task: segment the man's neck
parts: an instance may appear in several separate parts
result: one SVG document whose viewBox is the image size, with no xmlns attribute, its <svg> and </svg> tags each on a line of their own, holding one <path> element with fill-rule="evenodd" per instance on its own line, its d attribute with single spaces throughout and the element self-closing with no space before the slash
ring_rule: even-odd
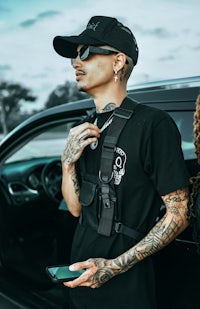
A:
<svg viewBox="0 0 200 309">
<path fill-rule="evenodd" d="M 118 93 L 117 95 L 113 95 L 113 94 L 109 96 L 105 95 L 97 96 L 94 97 L 94 101 L 96 108 L 96 109 L 98 113 L 102 113 L 107 112 L 113 110 L 121 105 L 122 101 L 123 101 L 127 94 L 128 93 L 124 92 L 122 93 Z"/>
</svg>

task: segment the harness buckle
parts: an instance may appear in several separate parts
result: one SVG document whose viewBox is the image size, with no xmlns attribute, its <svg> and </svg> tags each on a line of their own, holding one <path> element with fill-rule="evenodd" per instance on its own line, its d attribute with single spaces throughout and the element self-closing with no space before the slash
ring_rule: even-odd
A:
<svg viewBox="0 0 200 309">
<path fill-rule="evenodd" d="M 116 233 L 120 233 L 121 228 L 122 224 L 121 222 L 116 222 L 115 225 L 115 231 Z"/>
<path fill-rule="evenodd" d="M 107 184 L 110 183 L 113 177 L 113 172 L 112 172 L 110 177 L 109 178 L 106 176 L 102 176 L 102 173 L 100 169 L 99 173 L 99 177 L 100 181 Z"/>
</svg>

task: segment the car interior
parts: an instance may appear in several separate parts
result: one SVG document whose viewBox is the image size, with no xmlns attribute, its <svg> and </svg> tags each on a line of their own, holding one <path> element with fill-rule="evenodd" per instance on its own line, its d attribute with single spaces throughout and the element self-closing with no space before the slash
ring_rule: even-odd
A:
<svg viewBox="0 0 200 309">
<path fill-rule="evenodd" d="M 8 157 L 4 164 L 0 168 L 0 199 L 1 203 L 0 212 L 0 256 L 2 267 L 2 271 L 9 275 L 14 279 L 31 286 L 40 291 L 50 290 L 54 291 L 58 287 L 51 280 L 46 271 L 46 267 L 50 265 L 65 264 L 69 264 L 71 243 L 75 227 L 77 223 L 77 219 L 72 216 L 62 198 L 61 189 L 61 155 L 69 130 L 74 124 L 74 119 L 65 123 L 52 125 L 36 135 L 25 144 L 24 142 L 18 146 L 18 150 Z"/>
</svg>

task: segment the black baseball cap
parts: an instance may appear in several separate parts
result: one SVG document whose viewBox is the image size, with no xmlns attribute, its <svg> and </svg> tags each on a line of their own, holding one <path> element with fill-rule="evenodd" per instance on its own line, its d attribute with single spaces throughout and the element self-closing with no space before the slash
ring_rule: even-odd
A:
<svg viewBox="0 0 200 309">
<path fill-rule="evenodd" d="M 104 16 L 93 16 L 89 21 L 87 25 L 85 30 L 77 36 L 56 36 L 53 41 L 53 45 L 56 52 L 60 55 L 67 58 L 77 58 L 77 47 L 79 44 L 84 45 L 89 45 L 96 46 L 107 45 L 112 47 L 122 52 L 131 58 L 136 66 L 138 58 L 138 46 L 135 38 L 133 34 L 129 28 L 125 26 L 121 23 L 115 18 Z"/>
</svg>

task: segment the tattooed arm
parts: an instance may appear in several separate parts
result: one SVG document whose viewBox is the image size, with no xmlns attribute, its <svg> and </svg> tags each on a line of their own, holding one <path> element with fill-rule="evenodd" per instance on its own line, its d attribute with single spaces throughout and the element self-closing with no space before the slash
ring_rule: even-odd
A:
<svg viewBox="0 0 200 309">
<path fill-rule="evenodd" d="M 64 284 L 67 286 L 72 288 L 78 286 L 86 286 L 94 288 L 100 287 L 100 286 L 113 277 L 125 272 L 139 262 L 168 245 L 172 240 L 186 228 L 189 224 L 187 217 L 188 211 L 188 189 L 184 188 L 163 196 L 162 198 L 166 206 L 166 213 L 155 225 L 146 236 L 141 241 L 124 253 L 114 259 L 108 260 L 102 258 L 90 259 L 88 261 L 77 263 L 72 266 L 72 270 L 87 268 L 89 269 L 79 278 Z"/>
<path fill-rule="evenodd" d="M 62 193 L 67 205 L 70 212 L 76 217 L 80 216 L 81 208 L 79 201 L 79 185 L 76 173 L 75 166 L 76 161 L 79 159 L 82 153 L 86 146 L 96 141 L 99 136 L 99 131 L 98 127 L 90 123 L 86 122 L 87 123 L 82 124 L 71 129 L 68 136 L 66 145 L 61 159 L 62 163 Z"/>
<path fill-rule="evenodd" d="M 117 258 L 117 263 L 121 264 L 122 268 L 125 267 L 124 272 L 138 262 L 158 251 L 166 246 L 189 225 L 188 214 L 188 189 L 184 188 L 171 193 L 164 196 L 162 198 L 166 206 L 166 212 L 164 215 L 150 231 L 144 239 L 143 239 L 137 244 L 123 255 Z M 135 257 L 131 262 L 131 256 Z"/>
<path fill-rule="evenodd" d="M 73 216 L 78 217 L 80 216 L 81 208 L 81 206 L 79 202 L 79 185 L 77 177 L 74 163 L 69 165 L 63 163 L 62 170 L 63 170 L 62 185 L 62 192 L 64 200 L 65 200 L 69 210 L 72 214 Z"/>
</svg>

